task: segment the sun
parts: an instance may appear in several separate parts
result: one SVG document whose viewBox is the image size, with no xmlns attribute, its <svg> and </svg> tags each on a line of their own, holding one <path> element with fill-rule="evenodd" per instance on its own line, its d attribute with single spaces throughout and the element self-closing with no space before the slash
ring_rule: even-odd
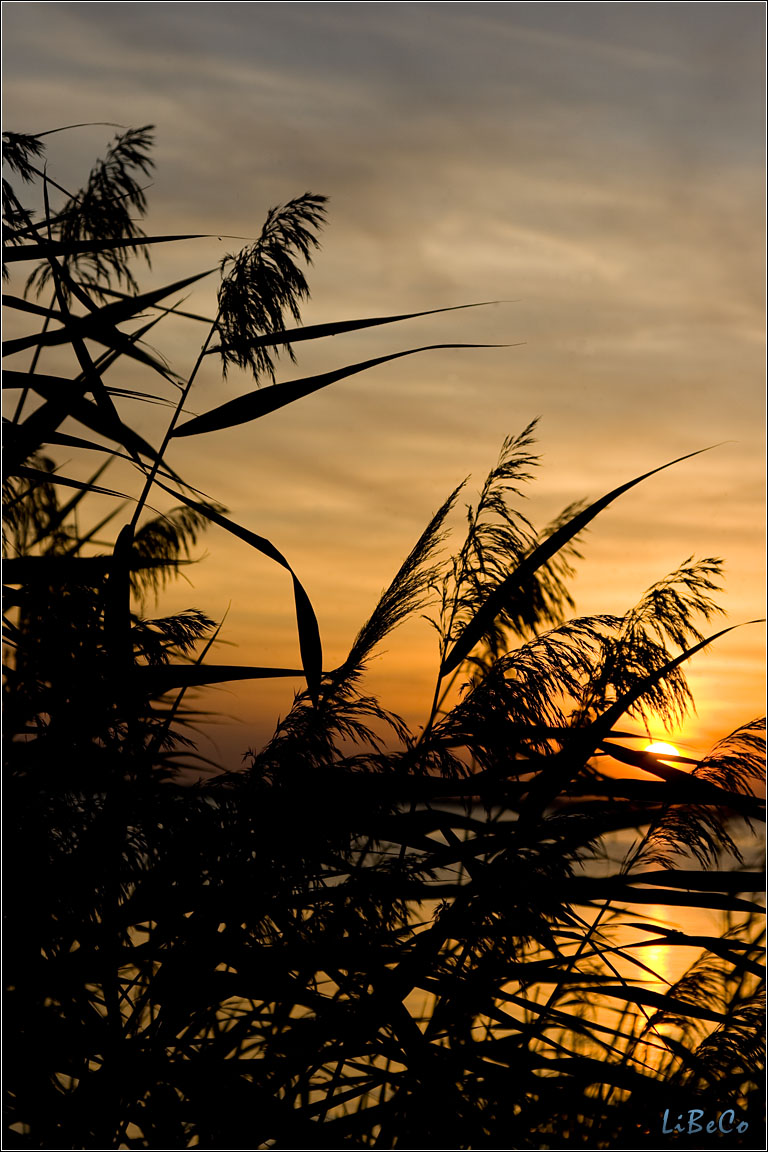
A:
<svg viewBox="0 0 768 1152">
<path fill-rule="evenodd" d="M 643 751 L 653 753 L 657 755 L 676 756 L 680 755 L 679 751 L 673 744 L 662 742 L 655 742 L 648 744 Z"/>
</svg>

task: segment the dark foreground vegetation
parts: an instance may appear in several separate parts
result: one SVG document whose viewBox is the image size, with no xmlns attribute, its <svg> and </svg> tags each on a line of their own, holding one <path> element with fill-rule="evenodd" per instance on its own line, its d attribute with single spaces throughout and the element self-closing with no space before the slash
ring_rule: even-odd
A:
<svg viewBox="0 0 768 1152">
<path fill-rule="evenodd" d="M 711 642 L 719 561 L 690 559 L 647 591 L 626 615 L 575 618 L 566 586 L 580 531 L 638 478 L 590 505 L 573 505 L 541 534 L 520 514 L 521 490 L 534 471 L 533 426 L 505 442 L 498 462 L 469 507 L 463 543 L 446 548 L 447 525 L 460 488 L 440 507 L 365 623 L 341 667 L 324 669 L 317 622 L 307 593 L 278 549 L 178 476 L 167 461 L 170 440 L 254 420 L 390 356 L 312 378 L 275 383 L 277 364 L 298 342 L 387 322 L 382 319 L 300 328 L 299 307 L 308 290 L 299 264 L 310 257 L 324 213 L 323 198 L 307 194 L 269 213 L 259 240 L 223 264 L 217 311 L 200 350 L 268 385 L 198 417 L 183 412 L 195 376 L 178 378 L 148 343 L 170 311 L 182 316 L 189 280 L 140 292 L 132 259 L 185 237 L 147 237 L 140 229 L 151 136 L 147 128 L 121 134 L 75 195 L 46 176 L 43 137 L 6 134 L 4 200 L 7 307 L 30 325 L 6 341 L 9 418 L 5 423 L 6 581 L 6 1148 L 553 1148 L 762 1147 L 762 928 L 754 893 L 762 877 L 737 861 L 762 812 L 753 790 L 760 769 L 761 725 L 748 722 L 697 763 L 644 752 L 646 724 L 678 719 L 690 705 L 684 663 Z M 298 672 L 213 664 L 216 625 L 199 610 L 148 619 L 145 607 L 211 524 L 288 569 L 293 587 L 304 692 L 247 767 L 190 786 L 180 769 L 191 757 L 192 692 L 201 685 Z M 429 615 L 440 645 L 433 707 L 417 733 L 365 692 L 365 663 L 386 635 L 414 611 Z M 151 444 L 129 423 L 130 402 L 162 400 L 160 429 Z M 664 1134 L 693 1108 L 729 1127 L 700 1139 Z M 672 984 L 653 971 L 660 949 L 686 958 Z M 717 912 L 722 930 L 684 928 Z"/>
</svg>

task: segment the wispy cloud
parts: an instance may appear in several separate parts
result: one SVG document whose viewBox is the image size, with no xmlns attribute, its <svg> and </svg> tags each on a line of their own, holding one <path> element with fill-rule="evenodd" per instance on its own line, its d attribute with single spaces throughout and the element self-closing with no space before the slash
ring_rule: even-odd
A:
<svg viewBox="0 0 768 1152">
<path fill-rule="evenodd" d="M 244 520 L 280 541 L 318 596 L 331 650 L 351 634 L 419 528 L 460 477 L 491 465 L 503 435 L 542 413 L 544 519 L 561 501 L 617 482 L 665 457 L 721 439 L 739 439 L 738 474 L 750 486 L 762 476 L 762 269 L 762 12 L 752 4 L 151 4 L 6 4 L 5 9 L 5 127 L 29 132 L 89 119 L 158 124 L 157 176 L 149 194 L 153 227 L 255 235 L 268 206 L 308 189 L 331 196 L 331 223 L 310 281 L 315 295 L 306 317 L 317 320 L 494 298 L 516 302 L 331 343 L 299 366 L 303 373 L 372 354 L 452 338 L 524 345 L 507 351 L 426 355 L 337 386 L 252 428 L 212 437 L 204 448 L 204 488 L 221 496 L 234 469 L 241 481 Z M 719 535 L 729 545 L 733 569 L 751 568 L 755 542 L 749 519 L 701 496 L 705 476 L 717 476 L 724 492 L 736 458 L 727 455 L 653 506 L 670 566 Z M 50 139 L 52 169 L 76 186 L 109 133 L 97 128 Z M 271 584 L 242 627 L 245 645 L 281 610 L 281 587 Z M 200 411 L 227 398 L 240 384 L 236 376 L 224 386 L 207 370 L 193 399 Z M 217 259 L 233 242 L 162 255 L 158 274 L 176 275 L 175 261 Z M 227 598 L 250 597 L 256 576 L 232 564 Z M 643 546 L 653 528 L 633 503 L 622 524 Z M 340 610 L 332 573 L 345 566 L 357 590 Z M 256 502 L 262 476 L 269 476 L 271 498 Z M 193 302 L 212 307 L 210 287 Z M 170 351 L 189 356 L 174 335 Z"/>
</svg>

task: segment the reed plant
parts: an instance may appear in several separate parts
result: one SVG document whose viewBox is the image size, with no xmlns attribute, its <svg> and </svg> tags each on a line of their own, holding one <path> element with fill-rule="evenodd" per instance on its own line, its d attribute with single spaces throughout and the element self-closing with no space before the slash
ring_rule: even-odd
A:
<svg viewBox="0 0 768 1152">
<path fill-rule="evenodd" d="M 715 1137 L 723 1147 L 760 1147 L 762 1011 L 761 875 L 744 862 L 744 844 L 763 815 L 755 786 L 761 768 L 762 724 L 750 720 L 699 761 L 641 750 L 651 726 L 680 720 L 692 703 L 684 665 L 727 630 L 704 631 L 716 615 L 721 561 L 690 558 L 651 587 L 624 615 L 577 616 L 567 587 L 584 529 L 606 507 L 656 471 L 627 481 L 592 504 L 573 504 L 541 532 L 519 510 L 537 464 L 534 423 L 504 441 L 499 459 L 467 509 L 463 538 L 448 547 L 462 484 L 438 508 L 337 668 L 324 667 L 318 622 L 307 592 L 283 553 L 169 466 L 171 441 L 252 421 L 373 365 L 425 349 L 410 349 L 310 377 L 277 381 L 278 368 L 300 342 L 410 319 L 402 315 L 302 327 L 308 264 L 326 213 L 324 198 L 307 193 L 269 212 L 257 241 L 222 263 L 218 302 L 191 375 L 181 379 L 146 342 L 167 315 L 185 316 L 183 293 L 211 271 L 141 292 L 134 265 L 158 246 L 195 237 L 146 235 L 140 225 L 153 133 L 147 128 L 120 132 L 78 193 L 59 187 L 44 168 L 44 135 L 5 134 L 4 261 L 27 271 L 26 288 L 7 292 L 5 306 L 32 319 L 32 331 L 7 339 L 5 385 L 16 401 L 5 427 L 6 700 L 8 1148 L 628 1148 L 677 1146 L 676 1118 L 734 1112 L 733 1132 Z M 294 596 L 300 669 L 211 664 L 217 624 L 199 609 L 150 619 L 147 592 L 162 590 L 212 523 L 289 571 Z M 194 755 L 192 691 L 207 684 L 301 673 L 306 684 L 268 742 L 242 766 L 191 786 L 180 769 Z M 368 660 L 395 627 L 421 612 L 437 635 L 435 689 L 430 711 L 416 732 L 364 688 Z M 254 376 L 256 387 L 200 416 L 184 408 L 207 356 Z M 127 401 L 157 402 L 168 416 L 151 443 L 124 416 Z M 63 455 L 96 461 L 85 481 L 56 462 Z M 679 978 L 664 979 L 652 957 L 682 955 Z M 147 386 L 116 385 L 117 370 L 132 360 Z M 101 476 L 116 461 L 133 484 L 106 488 Z M 25 205 L 19 182 L 38 195 L 38 213 Z"/>
</svg>

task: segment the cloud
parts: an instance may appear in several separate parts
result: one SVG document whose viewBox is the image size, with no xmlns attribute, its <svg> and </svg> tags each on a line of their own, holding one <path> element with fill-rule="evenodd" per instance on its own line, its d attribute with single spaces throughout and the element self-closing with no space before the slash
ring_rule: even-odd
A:
<svg viewBox="0 0 768 1152">
<path fill-rule="evenodd" d="M 252 426 L 176 447 L 174 460 L 253 528 L 274 538 L 313 584 L 330 648 L 339 652 L 433 510 L 467 471 L 480 479 L 495 458 L 501 438 L 541 412 L 545 461 L 539 489 L 544 520 L 572 497 L 605 489 L 664 459 L 724 438 L 742 441 L 726 466 L 709 458 L 664 500 L 643 495 L 622 514 L 622 580 L 656 531 L 664 542 L 684 525 L 687 544 L 700 550 L 729 524 L 729 505 L 701 492 L 713 476 L 727 492 L 729 469 L 751 484 L 762 475 L 762 279 L 757 257 L 762 216 L 762 17 L 756 5 L 466 4 L 65 4 L 6 4 L 5 121 L 13 130 L 34 131 L 89 119 L 158 124 L 157 173 L 149 193 L 152 229 L 255 235 L 269 206 L 307 189 L 331 195 L 331 223 L 310 279 L 315 297 L 305 314 L 309 322 L 489 299 L 516 301 L 328 342 L 302 354 L 295 376 L 404 347 L 455 340 L 526 344 L 509 350 L 426 354 L 345 382 Z M 52 172 L 76 188 L 111 132 L 96 127 L 49 138 Z M 158 253 L 156 275 L 171 279 L 215 262 L 236 242 L 215 240 Z M 290 622 L 290 596 L 271 583 L 242 626 L 243 660 L 275 615 Z M 216 568 L 206 594 L 223 574 L 250 606 L 262 571 L 239 554 Z M 224 385 L 209 364 L 191 401 L 199 412 L 253 385 L 236 374 Z M 734 567 L 751 568 L 756 543 L 741 502 L 727 541 Z M 158 340 L 181 368 L 193 359 L 193 334 L 170 327 Z M 211 311 L 214 287 L 205 285 L 188 306 Z M 345 569 L 344 610 L 339 606 L 338 568 Z"/>
</svg>

